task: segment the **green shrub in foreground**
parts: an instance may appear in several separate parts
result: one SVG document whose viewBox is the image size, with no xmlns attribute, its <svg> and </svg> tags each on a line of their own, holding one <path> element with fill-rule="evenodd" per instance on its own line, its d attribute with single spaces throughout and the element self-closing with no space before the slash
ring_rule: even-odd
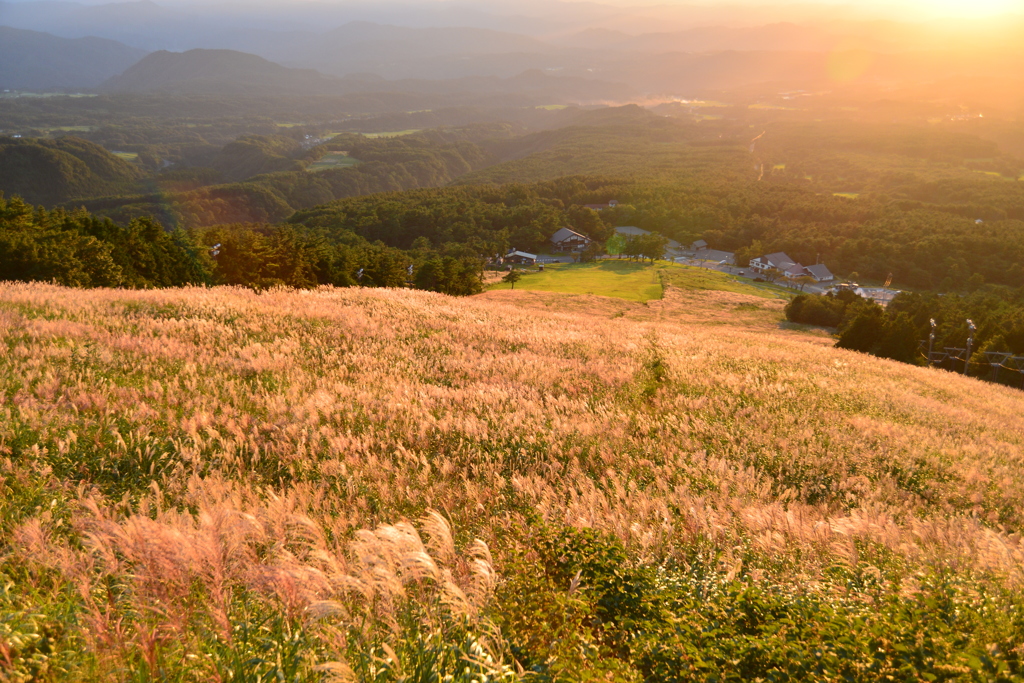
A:
<svg viewBox="0 0 1024 683">
<path fill-rule="evenodd" d="M 544 530 L 535 544 L 536 559 L 505 571 L 511 577 L 499 599 L 505 633 L 521 662 L 541 680 L 629 680 L 718 683 L 752 681 L 1024 681 L 1024 598 L 1019 591 L 985 588 L 993 584 L 935 571 L 908 576 L 893 576 L 866 564 L 829 571 L 829 582 L 817 586 L 725 576 L 714 563 L 697 557 L 689 567 L 653 568 L 636 565 L 616 539 L 592 530 Z"/>
</svg>

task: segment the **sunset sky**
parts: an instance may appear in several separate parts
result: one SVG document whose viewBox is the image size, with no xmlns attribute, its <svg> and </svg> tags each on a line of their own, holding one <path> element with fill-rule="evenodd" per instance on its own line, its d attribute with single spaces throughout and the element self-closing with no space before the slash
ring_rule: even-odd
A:
<svg viewBox="0 0 1024 683">
<path fill-rule="evenodd" d="M 969 17 L 989 17 L 1010 14 L 1024 15 L 1024 0 L 864 0 L 854 3 L 847 0 L 807 0 L 795 3 L 781 2 L 777 0 L 679 0 L 665 4 L 690 5 L 728 5 L 747 4 L 789 6 L 804 4 L 813 5 L 851 6 L 861 10 L 871 8 L 885 14 L 900 14 L 906 17 L 916 16 L 921 19 L 952 16 Z M 626 4 L 637 6 L 658 4 L 645 0 L 611 0 L 610 4 Z"/>
</svg>

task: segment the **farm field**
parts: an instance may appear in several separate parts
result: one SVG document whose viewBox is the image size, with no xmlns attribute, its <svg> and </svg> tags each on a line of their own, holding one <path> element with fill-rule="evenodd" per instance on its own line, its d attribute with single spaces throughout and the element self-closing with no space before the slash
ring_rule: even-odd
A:
<svg viewBox="0 0 1024 683">
<path fill-rule="evenodd" d="M 454 680 L 787 681 L 1020 680 L 1024 673 L 1024 549 L 1024 398 L 1017 390 L 832 348 L 828 337 L 781 329 L 781 302 L 741 294 L 672 287 L 648 302 L 536 291 L 493 291 L 463 300 L 426 292 L 369 288 L 253 291 L 246 289 L 70 290 L 50 285 L 3 283 L 0 290 L 0 673 L 9 680 L 133 680 L 417 680 L 427 670 Z"/>
<path fill-rule="evenodd" d="M 665 281 L 683 289 L 723 291 L 762 297 L 776 298 L 783 294 L 781 288 L 761 287 L 721 272 L 666 262 L 646 263 L 617 259 L 607 259 L 593 263 L 566 264 L 547 264 L 542 272 L 524 272 L 520 281 L 515 284 L 515 290 L 599 295 L 641 302 L 661 298 Z M 495 290 L 513 289 L 509 283 L 495 282 L 488 287 Z"/>
</svg>

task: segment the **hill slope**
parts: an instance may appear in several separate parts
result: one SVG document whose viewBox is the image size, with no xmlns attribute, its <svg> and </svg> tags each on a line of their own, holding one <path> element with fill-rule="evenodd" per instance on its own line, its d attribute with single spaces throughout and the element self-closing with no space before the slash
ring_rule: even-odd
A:
<svg viewBox="0 0 1024 683">
<path fill-rule="evenodd" d="M 90 37 L 75 39 L 60 38 L 49 34 L 0 26 L 0 83 L 0 89 L 22 90 L 83 89 L 94 88 L 113 76 L 119 74 L 142 58 L 147 52 L 110 40 Z"/>
<path fill-rule="evenodd" d="M 0 138 L 0 190 L 8 195 L 18 195 L 30 203 L 50 205 L 77 199 L 131 191 L 133 183 L 144 175 L 139 169 L 95 144 L 78 138 L 65 137 L 54 140 Z"/>
<path fill-rule="evenodd" d="M 336 82 L 311 70 L 289 69 L 254 55 L 228 50 L 209 50 L 197 49 L 181 53 L 162 51 L 151 53 L 120 75 L 107 80 L 102 86 L 103 90 L 111 92 L 159 92 L 207 94 L 314 94 Z"/>
<path fill-rule="evenodd" d="M 0 574 L 19 577 L 0 597 L 7 624 L 12 641 L 49 644 L 37 654 L 69 677 L 158 666 L 183 680 L 240 675 L 303 678 L 317 663 L 359 679 L 398 681 L 417 665 L 442 678 L 452 672 L 515 682 L 523 668 L 568 681 L 598 670 L 623 680 L 953 680 L 948 672 L 999 671 L 1005 681 L 1024 674 L 1017 655 L 1024 631 L 1020 533 L 1024 531 L 1023 394 L 1011 389 L 832 349 L 828 338 L 778 329 L 779 304 L 734 294 L 676 292 L 649 304 L 540 293 L 496 292 L 470 299 L 382 289 L 253 292 L 241 289 L 70 292 L 53 286 L 0 284 L 0 341 L 15 352 L 0 356 L 0 442 L 8 455 L 0 464 Z M 26 670 L 37 650 L 21 648 L 7 666 Z M 146 641 L 154 629 L 174 637 Z"/>
</svg>

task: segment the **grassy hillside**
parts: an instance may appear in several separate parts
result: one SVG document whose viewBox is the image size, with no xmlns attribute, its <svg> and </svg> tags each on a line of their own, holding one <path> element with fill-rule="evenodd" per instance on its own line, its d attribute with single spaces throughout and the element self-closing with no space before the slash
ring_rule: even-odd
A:
<svg viewBox="0 0 1024 683">
<path fill-rule="evenodd" d="M 1022 680 L 1024 655 L 1022 393 L 1006 388 L 836 350 L 824 338 L 779 329 L 781 303 L 732 293 L 668 290 L 664 299 L 645 303 L 538 292 L 493 292 L 467 299 L 398 290 L 253 291 L 229 288 L 135 291 L 74 291 L 46 285 L 0 284 L 0 647 L 0 672 L 12 679 L 113 680 L 132 670 L 137 680 L 426 680 L 431 673 L 444 680 L 815 681 Z"/>
</svg>

